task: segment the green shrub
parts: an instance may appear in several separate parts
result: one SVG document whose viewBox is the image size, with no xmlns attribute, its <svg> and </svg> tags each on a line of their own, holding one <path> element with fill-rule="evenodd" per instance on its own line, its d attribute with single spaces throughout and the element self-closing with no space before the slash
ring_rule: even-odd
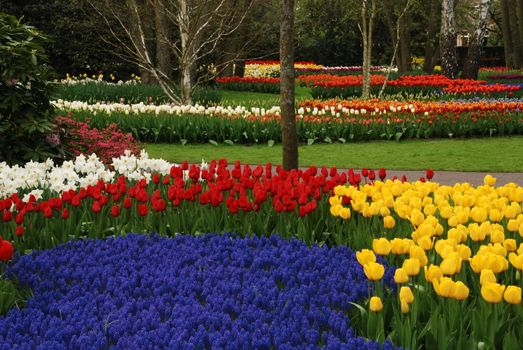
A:
<svg viewBox="0 0 523 350">
<path fill-rule="evenodd" d="M 21 163 L 31 160 L 41 160 L 51 156 L 59 156 L 59 142 L 52 135 L 54 112 L 49 100 L 52 88 L 49 82 L 50 76 L 50 70 L 43 63 L 47 59 L 42 45 L 46 39 L 34 28 L 23 24 L 16 18 L 6 14 L 0 13 L 0 157 L 0 161 L 6 161 L 10 163 Z"/>
</svg>

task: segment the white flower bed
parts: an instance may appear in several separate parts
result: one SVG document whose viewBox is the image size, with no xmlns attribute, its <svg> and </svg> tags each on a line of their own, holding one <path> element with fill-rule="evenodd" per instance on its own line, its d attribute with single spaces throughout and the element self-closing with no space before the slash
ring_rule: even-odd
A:
<svg viewBox="0 0 523 350">
<path fill-rule="evenodd" d="M 60 166 L 56 166 L 50 159 L 45 162 L 29 162 L 22 166 L 9 166 L 4 162 L 0 162 L 0 199 L 21 191 L 25 194 L 26 201 L 32 193 L 38 200 L 42 195 L 44 189 L 59 194 L 70 189 L 76 189 L 90 185 L 94 185 L 100 180 L 107 182 L 115 180 L 120 174 L 131 180 L 151 179 L 151 172 L 157 172 L 163 175 L 167 175 L 174 164 L 161 159 L 150 159 L 145 151 L 142 151 L 139 157 L 132 155 L 127 151 L 125 155 L 113 159 L 112 164 L 113 170 L 109 170 L 98 158 L 95 154 L 88 156 L 80 155 L 73 161 L 66 161 Z"/>
</svg>

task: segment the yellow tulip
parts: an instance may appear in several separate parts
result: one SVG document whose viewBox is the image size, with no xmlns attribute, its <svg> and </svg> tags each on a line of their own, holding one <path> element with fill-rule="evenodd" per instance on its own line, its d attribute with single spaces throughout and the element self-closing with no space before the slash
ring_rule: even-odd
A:
<svg viewBox="0 0 523 350">
<path fill-rule="evenodd" d="M 380 312 L 383 308 L 383 304 L 381 298 L 377 296 L 373 296 L 372 298 L 371 296 L 369 307 L 371 311 L 376 312 Z"/>
<path fill-rule="evenodd" d="M 390 253 L 391 249 L 391 243 L 385 238 L 381 238 L 377 239 L 373 239 L 373 244 L 372 242 L 373 250 L 374 252 L 379 255 L 387 255 Z"/>
<path fill-rule="evenodd" d="M 425 218 L 423 213 L 417 209 L 413 209 L 411 213 L 409 219 L 413 226 L 417 227 L 422 224 Z"/>
<path fill-rule="evenodd" d="M 388 215 L 383 218 L 384 227 L 388 229 L 390 229 L 394 227 L 395 225 L 395 221 L 393 217 L 389 215 Z"/>
<path fill-rule="evenodd" d="M 342 207 L 339 212 L 339 216 L 343 219 L 346 220 L 350 218 L 351 216 L 351 212 L 349 208 Z"/>
<path fill-rule="evenodd" d="M 394 280 L 396 284 L 398 284 L 405 283 L 409 281 L 409 277 L 404 268 L 397 268 L 395 271 L 394 276 Z"/>
<path fill-rule="evenodd" d="M 400 289 L 399 296 L 401 301 L 405 301 L 409 304 L 413 303 L 414 301 L 414 296 L 411 289 L 409 287 L 403 286 Z"/>
<path fill-rule="evenodd" d="M 373 251 L 368 249 L 363 249 L 360 251 L 356 252 L 356 256 L 357 260 L 362 266 L 367 264 L 370 262 L 376 262 L 376 257 Z"/>
<path fill-rule="evenodd" d="M 473 207 L 471 211 L 471 217 L 476 223 L 480 223 L 485 221 L 487 217 L 487 211 L 485 208 L 475 206 L 477 207 Z"/>
<path fill-rule="evenodd" d="M 462 259 L 460 257 L 457 252 L 454 252 L 450 254 L 441 262 L 440 267 L 441 270 L 444 275 L 453 275 L 459 272 L 460 272 L 461 268 Z"/>
<path fill-rule="evenodd" d="M 409 249 L 409 258 L 414 258 L 418 260 L 420 264 L 420 268 L 424 266 L 428 263 L 428 259 L 425 253 L 424 249 L 416 245 L 412 245 Z"/>
<path fill-rule="evenodd" d="M 435 281 L 433 280 L 438 280 L 443 277 L 443 274 L 440 269 L 439 266 L 431 264 L 427 269 L 426 265 L 424 268 L 424 272 L 426 281 L 431 282 Z"/>
<path fill-rule="evenodd" d="M 521 304 L 522 298 L 522 291 L 520 287 L 511 285 L 507 286 L 503 296 L 505 301 L 510 304 Z"/>
<path fill-rule="evenodd" d="M 380 212 L 379 212 L 381 216 L 385 218 L 385 217 L 390 216 L 390 209 L 386 206 L 385 205 L 380 208 Z M 385 228 L 389 228 L 391 227 L 387 227 Z M 393 224 L 392 228 L 394 226 Z"/>
<path fill-rule="evenodd" d="M 506 239 L 503 241 L 503 245 L 505 249 L 509 252 L 513 252 L 517 250 L 517 243 L 515 239 Z"/>
<path fill-rule="evenodd" d="M 497 283 L 486 283 L 482 285 L 481 290 L 481 294 L 484 300 L 490 303 L 500 303 L 503 299 L 503 294 L 505 287 L 504 285 L 501 285 Z"/>
<path fill-rule="evenodd" d="M 511 205 L 505 207 L 503 212 L 503 216 L 508 219 L 512 219 L 516 217 L 518 213 L 517 212 L 517 207 Z"/>
<path fill-rule="evenodd" d="M 449 204 L 448 206 L 447 206 L 440 208 L 440 216 L 445 219 L 449 219 L 453 216 L 453 212 L 452 207 L 451 208 Z"/>
<path fill-rule="evenodd" d="M 488 283 L 495 283 L 497 282 L 496 277 L 492 270 L 488 269 L 484 269 L 481 271 L 480 278 L 480 285 L 482 285 Z"/>
<path fill-rule="evenodd" d="M 468 298 L 470 290 L 469 289 L 462 281 L 458 281 L 454 283 L 453 296 L 455 299 L 460 301 L 465 299 Z"/>
<path fill-rule="evenodd" d="M 370 263 L 363 265 L 364 272 L 367 278 L 372 281 L 376 281 L 381 279 L 383 277 L 384 273 L 384 266 L 378 263 L 372 262 L 368 262 Z"/>
<path fill-rule="evenodd" d="M 484 178 L 484 185 L 487 186 L 494 186 L 496 182 L 496 178 L 490 175 L 486 175 Z"/>
<path fill-rule="evenodd" d="M 453 296 L 454 288 L 454 283 L 451 278 L 446 277 L 444 277 L 439 280 L 435 279 L 432 281 L 435 292 L 440 296 L 444 297 L 449 298 Z"/>
<path fill-rule="evenodd" d="M 409 276 L 414 276 L 418 275 L 420 271 L 421 265 L 419 260 L 415 258 L 408 258 L 410 259 L 405 259 L 402 266 L 403 268 Z"/>
<path fill-rule="evenodd" d="M 512 252 L 512 253 L 509 254 L 509 260 L 513 267 L 519 270 L 523 270 L 523 254 L 520 254 L 518 255 Z"/>
<path fill-rule="evenodd" d="M 451 227 L 456 227 L 459 223 L 457 216 L 451 216 L 448 220 L 448 225 Z"/>
<path fill-rule="evenodd" d="M 489 218 L 491 222 L 498 222 L 502 220 L 503 218 L 503 214 L 499 211 L 501 210 L 495 209 L 491 209 L 489 214 Z"/>
<path fill-rule="evenodd" d="M 507 224 L 507 230 L 511 232 L 518 232 L 519 230 L 520 222 L 516 219 L 509 219 L 508 223 Z"/>
<path fill-rule="evenodd" d="M 419 246 L 426 251 L 431 250 L 433 246 L 433 241 L 430 237 L 426 236 L 421 236 L 417 241 L 417 245 Z"/>
<path fill-rule="evenodd" d="M 394 254 L 405 254 L 408 252 L 409 248 L 412 243 L 410 240 L 406 239 L 394 238 L 391 242 L 391 252 Z"/>
<path fill-rule="evenodd" d="M 523 222 L 522 222 L 519 227 L 518 232 L 521 237 L 523 237 Z"/>
<path fill-rule="evenodd" d="M 339 197 L 344 196 L 346 191 L 346 187 L 344 186 L 339 185 L 334 187 L 334 195 Z M 329 201 L 330 203 L 330 198 Z"/>
</svg>

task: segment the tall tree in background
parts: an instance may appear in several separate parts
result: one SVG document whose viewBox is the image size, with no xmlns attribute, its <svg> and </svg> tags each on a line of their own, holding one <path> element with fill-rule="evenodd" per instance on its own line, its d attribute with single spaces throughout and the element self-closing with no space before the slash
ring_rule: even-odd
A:
<svg viewBox="0 0 523 350">
<path fill-rule="evenodd" d="M 458 67 L 456 47 L 456 30 L 454 10 L 454 0 L 443 0 L 442 7 L 441 30 L 440 44 L 441 62 L 443 72 L 447 77 L 454 78 L 457 76 L 458 71 Z"/>
<path fill-rule="evenodd" d="M 425 2 L 425 7 L 428 18 L 428 23 L 426 29 L 427 40 L 425 45 L 424 58 L 423 71 L 430 73 L 433 72 L 435 64 L 436 53 L 438 49 L 438 39 L 437 41 L 439 26 L 441 22 L 441 0 L 430 0 Z"/>
<path fill-rule="evenodd" d="M 408 11 L 404 11 L 404 9 L 408 9 L 409 0 L 383 0 L 381 3 L 381 9 L 392 43 L 396 64 L 400 73 L 404 73 L 410 70 L 411 64 L 410 43 L 411 39 L 410 30 L 410 17 Z"/>
<path fill-rule="evenodd" d="M 294 50 L 294 0 L 281 0 L 280 40 L 280 97 L 281 119 L 282 134 L 283 154 L 283 168 L 287 170 L 298 168 L 298 148 L 295 107 Z"/>
<path fill-rule="evenodd" d="M 370 99 L 371 77 L 371 72 L 370 72 L 372 53 L 372 39 L 373 23 L 376 12 L 376 4 L 375 0 L 362 0 L 361 15 L 361 26 L 360 28 L 362 36 L 363 50 L 363 72 L 362 99 Z"/>
<path fill-rule="evenodd" d="M 163 91 L 173 102 L 189 104 L 195 87 L 201 82 L 195 74 L 199 63 L 212 55 L 222 40 L 236 31 L 244 20 L 254 0 L 137 0 L 115 1 L 87 0 L 102 18 L 104 18 L 118 44 L 125 48 L 128 59 L 139 67 L 143 73 L 161 86 Z M 119 25 L 119 31 L 109 25 L 116 20 Z M 176 71 L 178 80 L 173 79 L 173 71 Z M 248 5 L 239 6 L 240 1 Z M 123 31 L 125 36 L 119 35 Z"/>
<path fill-rule="evenodd" d="M 466 58 L 464 64 L 461 77 L 468 79 L 477 79 L 479 70 L 479 61 L 483 47 L 484 41 L 486 35 L 489 10 L 492 0 L 480 0 L 479 9 L 479 13 L 477 23 L 477 27 L 470 41 Z"/>
</svg>

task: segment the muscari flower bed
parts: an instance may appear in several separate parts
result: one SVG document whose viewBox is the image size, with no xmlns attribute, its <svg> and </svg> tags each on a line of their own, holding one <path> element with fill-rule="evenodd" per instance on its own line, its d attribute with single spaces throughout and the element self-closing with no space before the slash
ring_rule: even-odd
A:
<svg viewBox="0 0 523 350">
<path fill-rule="evenodd" d="M 356 336 L 349 323 L 350 302 L 356 302 L 372 294 L 361 267 L 350 250 L 346 248 L 309 247 L 296 239 L 284 240 L 275 236 L 268 238 L 235 238 L 230 235 L 178 236 L 172 239 L 132 234 L 128 236 L 103 240 L 83 240 L 73 241 L 50 250 L 35 251 L 31 254 L 16 258 L 7 271 L 8 276 L 31 288 L 34 294 L 23 309 L 13 309 L 4 317 L 0 318 L 0 349 L 157 349 L 161 348 L 182 349 L 393 349 L 393 345 L 388 341 L 381 345 Z M 392 287 L 393 268 L 386 270 L 384 281 Z"/>
</svg>

